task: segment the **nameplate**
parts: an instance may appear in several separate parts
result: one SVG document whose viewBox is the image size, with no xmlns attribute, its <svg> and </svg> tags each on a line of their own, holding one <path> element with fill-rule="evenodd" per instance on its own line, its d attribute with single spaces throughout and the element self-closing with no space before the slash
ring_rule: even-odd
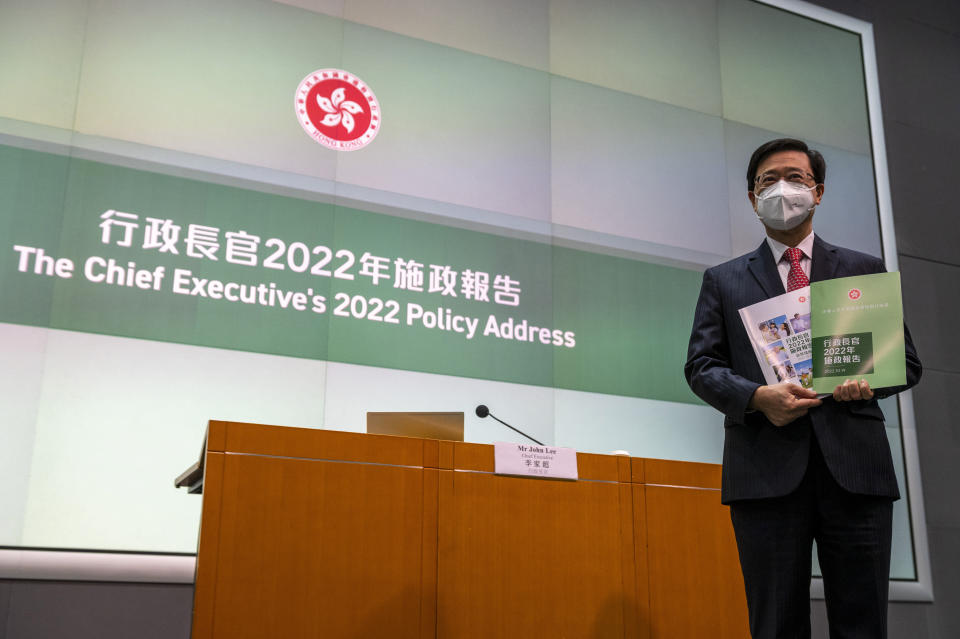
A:
<svg viewBox="0 0 960 639">
<path fill-rule="evenodd" d="M 571 448 L 498 442 L 495 445 L 495 474 L 542 478 L 577 480 L 578 476 L 576 450 Z"/>
</svg>

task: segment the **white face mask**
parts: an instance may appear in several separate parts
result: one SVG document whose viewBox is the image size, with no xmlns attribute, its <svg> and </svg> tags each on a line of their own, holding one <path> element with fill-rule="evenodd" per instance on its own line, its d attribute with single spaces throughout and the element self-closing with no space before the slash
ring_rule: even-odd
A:
<svg viewBox="0 0 960 639">
<path fill-rule="evenodd" d="M 778 230 L 790 230 L 802 224 L 809 216 L 814 207 L 814 187 L 808 187 L 781 180 L 755 196 L 756 202 L 756 212 L 761 221 L 768 227 Z"/>
</svg>

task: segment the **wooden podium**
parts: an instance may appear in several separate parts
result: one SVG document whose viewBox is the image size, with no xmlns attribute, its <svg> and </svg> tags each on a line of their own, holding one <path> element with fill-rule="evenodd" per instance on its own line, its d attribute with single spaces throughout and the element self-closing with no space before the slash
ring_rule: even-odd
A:
<svg viewBox="0 0 960 639">
<path fill-rule="evenodd" d="M 748 637 L 745 597 L 728 510 L 719 503 L 719 466 L 578 453 L 579 482 L 541 480 L 493 475 L 493 446 L 411 438 L 211 421 L 207 436 L 192 638 L 405 638 L 438 639 L 547 637 L 584 638 L 659 638 Z"/>
</svg>

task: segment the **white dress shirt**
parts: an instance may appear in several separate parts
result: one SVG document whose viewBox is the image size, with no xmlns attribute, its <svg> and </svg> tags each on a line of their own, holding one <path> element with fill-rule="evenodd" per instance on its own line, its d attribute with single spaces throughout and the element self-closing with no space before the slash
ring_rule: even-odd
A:
<svg viewBox="0 0 960 639">
<path fill-rule="evenodd" d="M 791 266 L 789 260 L 784 258 L 784 253 L 789 247 L 767 236 L 766 239 L 770 248 L 777 266 L 785 291 L 788 289 L 788 276 Z M 814 234 L 812 230 L 797 246 L 801 253 L 800 266 L 809 281 L 811 271 L 812 257 L 812 252 L 814 240 Z"/>
</svg>

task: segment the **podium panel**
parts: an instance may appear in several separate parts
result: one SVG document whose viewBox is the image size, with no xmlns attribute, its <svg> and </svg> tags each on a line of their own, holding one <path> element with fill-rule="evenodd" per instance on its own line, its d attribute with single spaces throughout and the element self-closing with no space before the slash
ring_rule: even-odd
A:
<svg viewBox="0 0 960 639">
<path fill-rule="evenodd" d="M 634 549 L 630 535 L 632 508 L 629 492 L 623 492 L 617 478 L 617 458 L 606 458 L 607 479 L 588 479 L 576 482 L 537 480 L 493 475 L 492 446 L 454 444 L 454 469 L 440 471 L 438 566 L 438 636 L 471 638 L 535 636 L 606 637 L 638 636 Z M 459 468 L 458 457 L 478 457 L 478 453 L 488 459 Z"/>
<path fill-rule="evenodd" d="M 634 487 L 634 491 L 642 493 L 646 504 L 647 548 L 651 589 L 650 596 L 652 637 L 706 637 L 738 639 L 749 636 L 745 592 L 728 508 L 719 504 L 720 467 L 716 465 L 646 460 L 645 484 Z M 696 602 L 696 608 L 692 610 L 691 602 Z"/>
<path fill-rule="evenodd" d="M 225 460 L 224 492 L 247 496 L 242 500 L 224 500 L 221 513 L 219 581 L 214 601 L 215 609 L 253 611 L 272 601 L 270 614 L 226 616 L 215 625 L 216 637 L 374 636 L 386 626 L 394 637 L 417 638 L 419 630 L 420 560 L 422 541 L 423 477 L 418 469 L 365 464 L 231 455 Z"/>
</svg>

